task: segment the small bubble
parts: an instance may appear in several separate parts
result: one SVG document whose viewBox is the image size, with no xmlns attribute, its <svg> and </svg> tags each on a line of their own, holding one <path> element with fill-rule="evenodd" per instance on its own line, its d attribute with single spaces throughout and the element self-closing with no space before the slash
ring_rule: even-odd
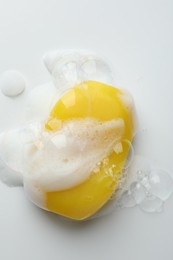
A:
<svg viewBox="0 0 173 260">
<path fill-rule="evenodd" d="M 149 178 L 150 177 L 146 176 L 142 178 L 140 182 L 142 186 L 143 185 L 147 191 L 150 190 L 151 187 L 149 182 Z"/>
<path fill-rule="evenodd" d="M 137 178 L 140 182 L 145 176 L 146 178 L 146 174 L 147 175 L 145 171 L 141 170 L 139 170 L 138 172 L 137 170 L 136 176 L 137 174 Z"/>
<path fill-rule="evenodd" d="M 123 152 L 123 147 L 121 142 L 120 142 L 116 144 L 113 150 L 114 150 L 115 153 L 118 154 Z"/>
</svg>

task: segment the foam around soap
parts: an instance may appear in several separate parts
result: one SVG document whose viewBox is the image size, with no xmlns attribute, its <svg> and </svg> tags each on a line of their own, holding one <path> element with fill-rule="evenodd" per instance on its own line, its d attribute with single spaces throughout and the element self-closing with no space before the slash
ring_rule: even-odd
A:
<svg viewBox="0 0 173 260">
<path fill-rule="evenodd" d="M 114 120 L 103 123 L 92 119 L 84 120 L 73 120 L 66 123 L 60 130 L 55 133 L 51 133 L 40 136 L 40 139 L 36 139 L 25 146 L 25 159 L 26 161 L 24 170 L 26 177 L 33 180 L 46 191 L 62 190 L 71 188 L 86 180 L 88 178 L 98 162 L 101 161 L 110 154 L 113 150 L 114 145 L 120 141 L 124 132 L 124 124 L 123 120 Z M 104 138 L 105 134 L 108 138 Z"/>
</svg>

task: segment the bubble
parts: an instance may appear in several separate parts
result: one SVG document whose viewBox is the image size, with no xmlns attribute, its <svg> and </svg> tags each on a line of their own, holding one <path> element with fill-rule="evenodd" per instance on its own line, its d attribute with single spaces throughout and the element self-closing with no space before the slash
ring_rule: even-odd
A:
<svg viewBox="0 0 173 260">
<path fill-rule="evenodd" d="M 95 57 L 91 58 L 86 57 L 85 62 L 81 65 L 80 69 L 82 77 L 84 81 L 87 80 L 94 80 L 109 84 L 111 84 L 113 80 L 111 73 L 111 71 L 108 65 L 101 59 Z"/>
<path fill-rule="evenodd" d="M 101 82 L 107 84 L 113 85 L 113 79 L 110 67 L 103 59 L 92 53 L 84 51 L 77 51 L 68 51 L 60 53 L 53 53 L 50 55 L 45 55 L 44 62 L 49 71 L 51 72 L 55 86 L 56 86 L 61 94 L 75 85 L 85 81 L 91 80 Z"/>
<path fill-rule="evenodd" d="M 118 154 L 122 153 L 123 149 L 122 143 L 120 142 L 116 144 L 113 150 L 114 150 L 115 153 Z"/>
<path fill-rule="evenodd" d="M 142 170 L 138 170 L 140 171 L 137 171 L 137 180 L 140 182 L 142 182 L 144 178 L 148 175 L 149 171 Z"/>
<path fill-rule="evenodd" d="M 163 201 L 155 196 L 151 195 L 151 196 L 145 198 L 139 205 L 142 210 L 148 212 L 152 213 L 153 212 L 159 212 L 163 205 Z"/>
<path fill-rule="evenodd" d="M 117 191 L 120 204 L 121 208 L 132 207 L 138 205 L 143 211 L 148 212 L 161 212 L 163 208 L 164 202 L 166 200 L 170 197 L 173 192 L 173 180 L 167 172 L 163 170 L 152 169 L 148 162 L 146 158 L 141 156 L 135 155 L 129 167 L 125 168 L 123 171 L 122 177 L 120 181 L 118 186 L 119 190 Z"/>
<path fill-rule="evenodd" d="M 60 95 L 62 95 L 68 90 L 75 85 L 81 82 L 80 78 L 78 74 L 79 73 L 77 63 L 74 61 L 61 61 L 61 63 L 57 63 L 54 68 L 52 72 L 53 80 L 55 85 L 58 90 Z"/>
<path fill-rule="evenodd" d="M 147 192 L 149 192 L 151 190 L 151 186 L 149 182 L 149 176 L 144 176 L 140 181 L 141 185 L 144 187 Z"/>
<path fill-rule="evenodd" d="M 1 90 L 4 95 L 9 97 L 13 97 L 17 96 L 23 92 L 26 86 L 26 84 L 25 80 L 23 76 L 20 72 L 13 70 L 9 70 L 2 73 L 0 79 L 0 86 Z"/>
<path fill-rule="evenodd" d="M 159 198 L 164 201 L 168 199 L 171 195 L 173 192 L 173 180 L 169 174 L 166 171 L 162 170 L 152 170 L 150 175 L 149 178 L 150 183 L 151 187 L 151 191 L 153 195 L 157 196 Z"/>
<path fill-rule="evenodd" d="M 96 62 L 93 60 L 88 60 L 87 62 L 86 60 L 82 66 L 83 72 L 87 74 L 88 75 L 90 75 L 96 73 L 97 69 Z"/>
<path fill-rule="evenodd" d="M 146 196 L 146 192 L 144 187 L 139 183 L 137 182 L 135 182 L 131 184 L 130 189 L 131 192 L 133 197 L 135 200 L 137 204 L 139 204 L 144 200 Z"/>
<path fill-rule="evenodd" d="M 119 203 L 121 207 L 134 207 L 136 204 L 136 202 L 132 195 L 132 193 L 128 190 L 129 191 L 125 191 L 122 195 L 120 200 Z"/>
</svg>

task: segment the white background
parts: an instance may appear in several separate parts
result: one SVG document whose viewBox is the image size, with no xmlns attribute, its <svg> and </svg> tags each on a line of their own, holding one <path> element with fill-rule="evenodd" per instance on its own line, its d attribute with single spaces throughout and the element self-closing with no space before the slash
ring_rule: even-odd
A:
<svg viewBox="0 0 173 260">
<path fill-rule="evenodd" d="M 46 51 L 54 49 L 73 48 L 81 48 L 94 50 L 108 58 L 119 73 L 114 76 L 120 79 L 122 84 L 132 92 L 136 103 L 140 125 L 140 129 L 144 129 L 139 136 L 140 144 L 137 148 L 137 152 L 147 156 L 160 167 L 169 170 L 173 174 L 173 111 L 172 99 L 173 93 L 173 5 L 172 0 L 92 0 L 0 0 L 0 72 L 9 69 L 18 69 L 27 77 L 27 90 L 19 97 L 12 99 L 0 95 L 0 131 L 19 124 L 23 122 L 25 103 L 28 92 L 37 85 L 45 82 L 51 78 L 42 64 L 41 57 Z M 88 222 L 76 223 L 62 220 L 56 215 L 42 211 L 34 206 L 25 198 L 22 188 L 9 188 L 0 183 L 0 259 L 5 260 L 45 260 L 49 259 L 72 260 L 160 260 L 173 260 L 173 196 L 169 199 L 165 205 L 163 213 L 151 215 L 143 212 L 138 208 L 126 209 L 112 213 L 108 216 Z"/>
</svg>

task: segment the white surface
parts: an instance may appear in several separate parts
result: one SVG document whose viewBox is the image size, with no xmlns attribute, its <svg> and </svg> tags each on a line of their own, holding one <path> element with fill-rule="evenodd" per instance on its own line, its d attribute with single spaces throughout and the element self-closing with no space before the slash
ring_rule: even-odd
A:
<svg viewBox="0 0 173 260">
<path fill-rule="evenodd" d="M 160 1 L 152 0 L 120 1 L 112 0 L 107 1 L 93 0 L 81 1 L 77 0 L 49 1 L 42 0 L 35 1 L 8 0 L 0 2 L 0 29 L 1 33 L 0 50 L 0 73 L 8 69 L 15 69 L 20 71 L 26 76 L 29 83 L 28 88 L 21 96 L 11 99 L 0 94 L 0 131 L 18 125 L 23 122 L 26 99 L 27 94 L 31 88 L 50 79 L 49 75 L 41 62 L 42 55 L 48 50 L 61 48 L 77 48 L 92 49 L 108 57 L 112 64 L 118 71 L 117 78 L 121 79 L 122 84 L 132 92 L 136 103 L 141 129 L 146 129 L 137 136 L 140 143 L 136 149 L 138 153 L 146 155 L 160 167 L 168 170 L 173 174 L 172 156 L 173 152 L 173 141 L 172 134 L 173 130 L 172 103 L 173 90 L 172 83 L 173 53 L 172 49 L 173 43 L 172 27 L 173 21 L 173 4 L 171 0 Z M 0 259 L 7 260 L 38 259 L 45 260 L 49 259 L 74 260 L 87 259 L 112 260 L 163 260 L 173 260 L 173 249 L 172 245 L 173 235 L 172 221 L 173 217 L 173 196 L 168 200 L 163 213 L 151 215 L 143 212 L 136 208 L 122 210 L 113 213 L 106 217 L 83 223 L 75 223 L 62 220 L 56 215 L 42 211 L 30 203 L 25 197 L 21 188 L 9 188 L 0 183 Z"/>
</svg>

